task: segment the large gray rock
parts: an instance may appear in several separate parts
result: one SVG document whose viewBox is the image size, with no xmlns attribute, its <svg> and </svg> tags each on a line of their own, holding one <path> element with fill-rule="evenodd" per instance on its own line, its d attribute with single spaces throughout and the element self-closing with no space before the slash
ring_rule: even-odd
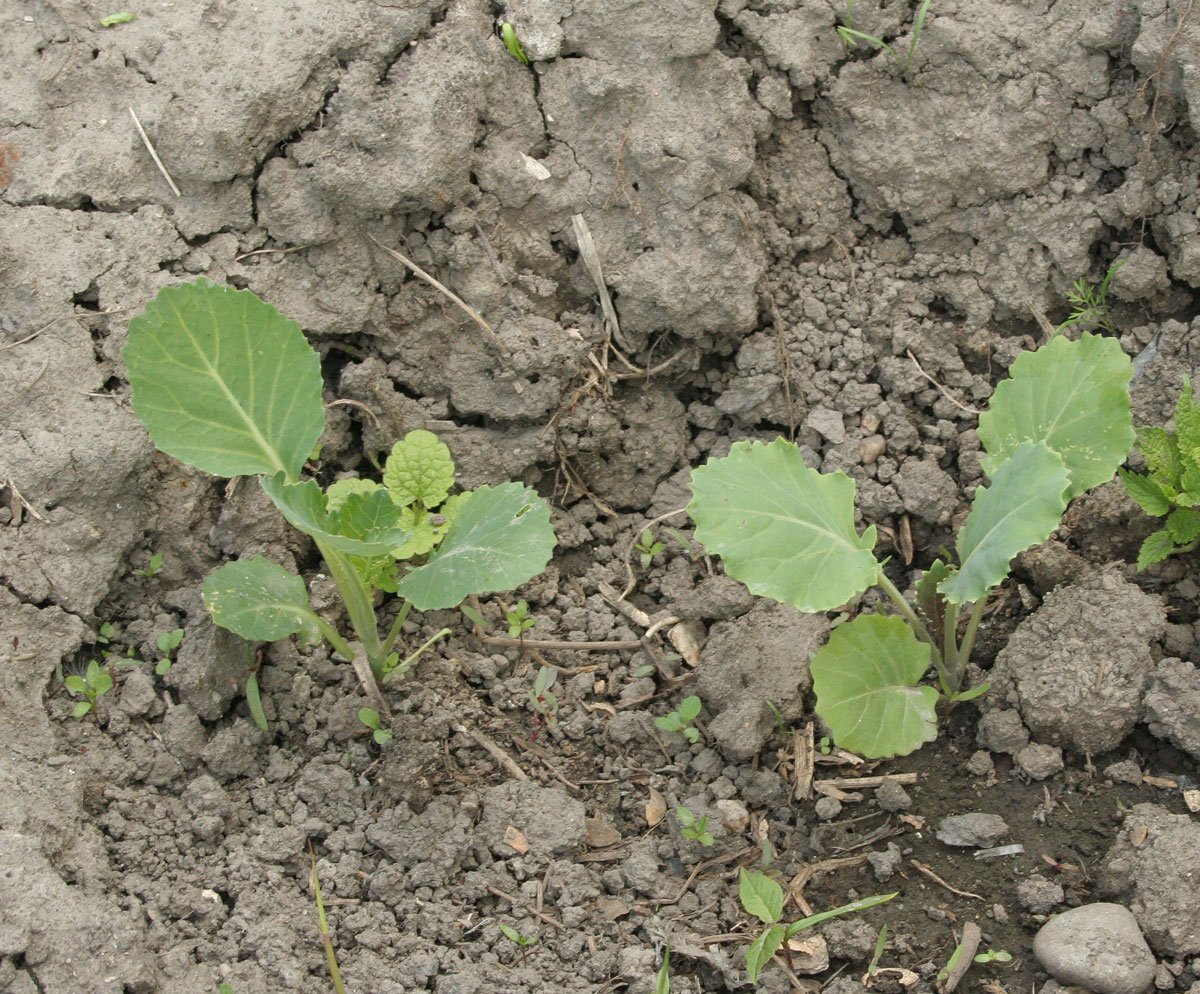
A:
<svg viewBox="0 0 1200 994">
<path fill-rule="evenodd" d="M 1168 658 L 1161 661 L 1154 673 L 1144 699 L 1144 718 L 1152 734 L 1167 741 L 1200 760 L 1200 671 L 1192 664 L 1176 658 Z"/>
<path fill-rule="evenodd" d="M 1036 740 L 1089 754 L 1097 754 L 1116 748 L 1139 720 L 1142 697 L 1154 666 L 1150 646 L 1165 633 L 1165 614 L 1161 600 L 1112 573 L 1098 572 L 1076 584 L 1060 587 L 1047 596 L 1039 610 L 1021 624 L 997 658 L 989 700 L 1015 706 Z"/>
<path fill-rule="evenodd" d="M 1033 951 L 1040 964 L 1061 983 L 1085 988 L 1097 994 L 1142 994 L 1153 981 L 1156 963 L 1132 913 L 1120 904 L 1096 903 L 1075 908 L 1054 917 L 1042 927 L 1034 939 Z"/>
</svg>

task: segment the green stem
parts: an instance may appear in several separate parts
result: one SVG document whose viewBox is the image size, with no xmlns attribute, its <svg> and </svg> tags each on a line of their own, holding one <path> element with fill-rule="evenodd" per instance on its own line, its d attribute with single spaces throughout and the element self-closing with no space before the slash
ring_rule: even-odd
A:
<svg viewBox="0 0 1200 994">
<path fill-rule="evenodd" d="M 959 616 L 959 605 L 947 602 L 945 605 L 943 621 L 943 654 L 945 663 L 946 681 L 951 692 L 957 692 L 961 683 L 963 664 L 957 640 L 957 631 Z"/>
<path fill-rule="evenodd" d="M 382 646 L 381 650 L 384 656 L 388 655 L 393 649 L 403 624 L 407 618 L 411 610 L 412 605 L 410 601 L 405 600 L 396 617 Z"/>
<path fill-rule="evenodd" d="M 960 650 L 961 664 L 964 669 L 969 660 L 975 641 L 978 629 L 987 600 L 986 594 L 973 605 Z"/>
<path fill-rule="evenodd" d="M 348 613 L 353 630 L 363 646 L 364 653 L 377 680 L 382 677 L 385 653 L 383 653 L 378 631 L 378 624 L 371 595 L 348 556 L 316 539 L 319 549 L 339 590 Z"/>
<path fill-rule="evenodd" d="M 349 644 L 331 625 L 314 613 L 310 613 L 310 617 L 317 626 L 320 632 L 333 647 L 335 651 L 342 655 L 348 661 L 352 661 L 355 655 Z"/>
<path fill-rule="evenodd" d="M 949 684 L 949 678 L 940 648 L 920 618 L 904 598 L 900 592 L 880 568 L 876 581 L 877 585 L 887 593 L 916 636 L 930 646 L 932 660 L 942 682 Z"/>
<path fill-rule="evenodd" d="M 405 659 L 399 662 L 387 675 L 385 683 L 398 675 L 403 676 L 416 660 L 436 641 L 451 634 L 451 629 L 443 628 L 424 643 Z"/>
</svg>

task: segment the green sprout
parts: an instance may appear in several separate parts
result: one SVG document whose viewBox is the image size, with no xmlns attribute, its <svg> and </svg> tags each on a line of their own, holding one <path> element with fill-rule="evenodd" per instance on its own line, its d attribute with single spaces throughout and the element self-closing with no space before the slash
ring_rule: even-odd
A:
<svg viewBox="0 0 1200 994">
<path fill-rule="evenodd" d="M 64 682 L 65 688 L 74 695 L 84 695 L 85 699 L 76 703 L 72 713 L 72 717 L 79 718 L 93 710 L 98 699 L 113 687 L 113 677 L 107 669 L 101 668 L 97 661 L 92 660 L 88 663 L 84 677 L 74 674 L 65 677 Z"/>
<path fill-rule="evenodd" d="M 746 952 L 746 966 L 751 983 L 756 983 L 759 972 L 781 947 L 790 963 L 790 952 L 786 943 L 797 933 L 830 918 L 853 913 L 882 904 L 896 897 L 898 892 L 865 898 L 840 907 L 813 915 L 787 925 L 780 924 L 784 906 L 784 893 L 780 884 L 763 872 L 742 868 L 739 873 L 739 899 L 746 913 L 756 916 L 767 927 L 752 943 Z"/>
<path fill-rule="evenodd" d="M 313 539 L 341 596 L 363 661 L 360 676 L 375 685 L 403 674 L 434 641 L 450 633 L 444 628 L 402 661 L 395 645 L 410 611 L 455 607 L 472 594 L 513 589 L 544 570 L 555 543 L 546 501 L 522 483 L 507 483 L 452 495 L 456 469 L 447 447 L 428 431 L 414 430 L 394 445 L 379 481 L 342 479 L 326 488 L 300 475 L 325 426 L 320 360 L 298 326 L 252 293 L 201 280 L 163 289 L 131 324 L 123 354 L 132 388 L 132 406 L 158 449 L 218 477 L 254 476 L 286 521 Z M 200 591 L 215 623 L 250 641 L 272 642 L 298 633 L 310 642 L 323 636 L 348 662 L 357 655 L 344 635 L 311 608 L 305 580 L 262 556 L 228 563 L 209 574 Z M 374 600 L 376 591 L 397 594 L 403 601 L 390 628 L 381 636 Z"/>
<path fill-rule="evenodd" d="M 691 724 L 700 713 L 702 705 L 699 696 L 692 695 L 684 698 L 678 709 L 664 716 L 658 717 L 654 720 L 655 727 L 663 731 L 677 731 L 683 734 L 690 744 L 699 741 L 700 731 Z"/>
<path fill-rule="evenodd" d="M 358 712 L 358 718 L 363 725 L 372 730 L 374 742 L 381 747 L 393 737 L 393 731 L 382 727 L 379 711 L 369 707 L 363 707 Z"/>
<path fill-rule="evenodd" d="M 534 937 L 525 936 L 516 929 L 511 926 L 504 923 L 498 923 L 498 927 L 504 936 L 517 946 L 521 954 L 521 962 L 523 963 L 528 953 L 529 948 L 537 943 L 538 939 Z"/>
<path fill-rule="evenodd" d="M 855 29 L 851 26 L 852 20 L 853 0 L 847 0 L 845 24 L 837 27 L 837 34 L 847 48 L 855 48 L 858 41 L 862 41 L 888 52 L 900 67 L 903 74 L 908 74 L 925 23 L 927 12 L 932 0 L 923 0 L 914 21 L 913 36 L 905 58 L 901 59 L 895 50 L 883 40 Z"/>
<path fill-rule="evenodd" d="M 867 976 L 872 977 L 876 975 L 880 969 L 878 965 L 886 946 L 888 931 L 886 923 L 881 928 L 877 938 L 872 957 L 867 968 Z"/>
<path fill-rule="evenodd" d="M 156 644 L 161 657 L 155 665 L 155 672 L 161 676 L 169 672 L 173 663 L 172 655 L 178 648 L 183 640 L 184 632 L 181 627 L 168 632 L 159 633 Z"/>
<path fill-rule="evenodd" d="M 318 929 L 322 937 L 328 967 L 336 994 L 346 994 L 331 936 L 329 931 L 315 857 L 310 844 L 309 849 L 311 872 L 311 879 L 318 915 Z"/>
<path fill-rule="evenodd" d="M 499 32 L 504 45 L 511 55 L 527 67 L 530 62 L 517 37 L 515 27 L 507 21 L 500 21 L 499 26 Z"/>
<path fill-rule="evenodd" d="M 1006 964 L 1012 961 L 1012 954 L 1002 949 L 990 949 L 974 956 L 973 961 L 978 964 L 984 965 L 993 963 Z"/>
<path fill-rule="evenodd" d="M 986 685 L 963 689 L 970 656 L 988 598 L 1007 578 L 1013 557 L 1048 538 L 1058 526 L 1070 499 L 1110 481 L 1135 442 L 1128 393 L 1134 367 L 1116 339 L 1083 333 L 1076 342 L 1057 335 L 1041 349 L 1018 356 L 977 424 L 989 486 L 979 486 L 955 544 L 957 558 L 935 559 L 916 584 L 911 604 L 875 558 L 876 527 L 855 530 L 855 482 L 842 472 L 823 474 L 806 466 L 797 446 L 781 438 L 769 443 L 738 441 L 728 454 L 693 470 L 690 512 L 704 548 L 723 557 L 726 572 L 756 592 L 809 612 L 833 611 L 877 585 L 894 605 L 897 615 L 863 612 L 836 628 L 810 662 L 818 713 L 838 746 L 873 759 L 907 754 L 937 737 L 938 705 L 968 700 L 986 691 Z M 932 670 L 937 686 L 921 683 Z M 820 562 L 819 571 L 802 565 Z"/>
<path fill-rule="evenodd" d="M 556 695 L 549 689 L 557 679 L 557 671 L 543 665 L 538 672 L 533 685 L 529 692 L 529 700 L 538 717 L 538 723 L 531 737 L 535 740 L 542 724 L 553 726 L 557 724 L 557 717 L 559 705 Z"/>
<path fill-rule="evenodd" d="M 152 555 L 146 569 L 133 569 L 134 574 L 143 576 L 149 579 L 153 579 L 161 569 L 165 558 L 161 552 Z"/>
<path fill-rule="evenodd" d="M 133 22 L 136 18 L 136 14 L 128 11 L 124 11 L 102 17 L 100 20 L 100 25 L 105 28 L 112 27 L 121 24 Z"/>
<path fill-rule="evenodd" d="M 524 632 L 536 624 L 536 619 L 528 616 L 528 604 L 524 599 L 520 599 L 512 610 L 505 613 L 505 621 L 508 626 L 508 638 L 521 638 Z"/>
<path fill-rule="evenodd" d="M 662 541 L 655 541 L 651 529 L 646 528 L 642 531 L 634 548 L 640 554 L 640 558 L 643 568 L 649 568 L 655 556 L 665 550 Z"/>
<path fill-rule="evenodd" d="M 670 948 L 668 943 L 664 948 L 662 962 L 655 976 L 655 987 L 654 994 L 671 994 L 670 974 L 669 970 L 670 956 Z"/>
<path fill-rule="evenodd" d="M 1067 300 L 1072 306 L 1072 310 L 1068 317 L 1056 328 L 1056 333 L 1060 333 L 1065 329 L 1077 324 L 1082 324 L 1101 329 L 1110 334 L 1117 334 L 1109 312 L 1107 297 L 1110 282 L 1113 276 L 1124 264 L 1125 260 L 1120 260 L 1108 270 L 1101 283 L 1096 287 L 1089 284 L 1085 278 L 1081 277 L 1075 281 L 1072 288 L 1067 294 Z"/>
<path fill-rule="evenodd" d="M 1159 428 L 1142 428 L 1137 431 L 1137 444 L 1146 459 L 1149 474 L 1141 475 L 1122 468 L 1117 472 L 1126 491 L 1148 515 L 1165 518 L 1164 527 L 1148 536 L 1140 548 L 1137 565 L 1139 571 L 1172 555 L 1189 552 L 1200 546 L 1200 444 L 1200 406 L 1195 405 L 1190 380 L 1185 376 L 1182 390 L 1176 404 L 1174 432 Z"/>
<path fill-rule="evenodd" d="M 680 831 L 682 836 L 696 841 L 706 847 L 712 846 L 714 842 L 714 837 L 711 832 L 707 831 L 708 816 L 702 816 L 698 818 L 686 807 L 679 805 L 676 809 L 676 817 L 681 827 Z"/>
</svg>

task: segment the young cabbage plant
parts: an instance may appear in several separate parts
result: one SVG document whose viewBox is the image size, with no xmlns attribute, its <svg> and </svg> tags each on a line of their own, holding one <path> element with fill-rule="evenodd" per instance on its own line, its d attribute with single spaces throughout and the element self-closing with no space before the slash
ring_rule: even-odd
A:
<svg viewBox="0 0 1200 994">
<path fill-rule="evenodd" d="M 543 571 L 555 543 L 546 501 L 521 483 L 507 483 L 450 496 L 455 471 L 448 449 L 427 431 L 413 431 L 392 449 L 380 483 L 358 479 L 335 482 L 326 489 L 300 475 L 324 428 L 320 360 L 297 325 L 252 293 L 203 280 L 164 289 L 131 324 L 123 355 L 132 387 L 132 406 L 159 450 L 217 477 L 253 475 L 286 520 L 314 540 L 342 597 L 361 655 L 377 683 L 403 672 L 421 650 L 402 661 L 394 647 L 408 611 L 454 607 L 471 594 L 512 589 Z M 203 599 L 215 622 L 246 639 L 271 642 L 297 633 L 312 640 L 323 635 L 343 658 L 355 661 L 356 647 L 311 608 L 304 580 L 264 557 L 229 562 L 211 573 L 202 586 Z M 391 628 L 381 636 L 372 595 L 376 590 L 398 594 L 404 601 Z"/>
<path fill-rule="evenodd" d="M 737 442 L 727 457 L 714 459 L 693 472 L 691 512 L 698 542 L 724 558 L 726 571 L 754 592 L 811 612 L 832 611 L 877 584 L 891 600 L 900 616 L 861 615 L 838 627 L 810 662 L 819 713 L 838 746 L 873 758 L 907 754 L 935 738 L 938 700 L 967 700 L 987 688 L 963 689 L 962 683 L 986 600 L 1007 576 L 1012 557 L 1052 535 L 1070 499 L 1110 480 L 1134 444 L 1128 389 L 1133 367 L 1116 340 L 1084 333 L 1077 342 L 1057 336 L 1039 350 L 1019 355 L 979 421 L 978 433 L 986 453 L 980 462 L 992 483 L 977 489 L 970 512 L 956 539 L 957 564 L 936 560 L 917 582 L 915 603 L 909 604 L 873 554 L 877 530 L 871 525 L 860 535 L 854 527 L 855 482 L 841 472 L 825 474 L 806 467 L 796 446 L 780 438 L 769 444 Z M 932 665 L 938 687 L 920 683 Z"/>
</svg>

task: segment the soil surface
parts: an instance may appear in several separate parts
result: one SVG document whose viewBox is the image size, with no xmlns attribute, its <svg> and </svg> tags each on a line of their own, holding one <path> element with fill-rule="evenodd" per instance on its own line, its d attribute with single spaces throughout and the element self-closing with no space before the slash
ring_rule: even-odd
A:
<svg viewBox="0 0 1200 994">
<path fill-rule="evenodd" d="M 893 890 L 893 902 L 821 924 L 758 978 L 762 990 L 931 991 L 968 923 L 1011 961 L 971 966 L 958 990 L 1054 991 L 1032 939 L 1050 915 L 1104 900 L 1127 906 L 1151 948 L 1154 987 L 1185 992 L 1200 982 L 1200 831 L 1184 792 L 1200 785 L 1199 591 L 1194 553 L 1136 572 L 1137 546 L 1156 527 L 1114 482 L 1076 501 L 1051 542 L 1022 556 L 986 615 L 976 659 L 992 692 L 948 715 L 939 741 L 902 760 L 865 764 L 820 744 L 806 661 L 835 620 L 755 600 L 689 539 L 689 470 L 741 439 L 794 438 L 809 465 L 855 478 L 861 526 L 873 524 L 901 589 L 947 546 L 982 481 L 975 417 L 1016 355 L 1045 341 L 1077 278 L 1096 285 L 1115 264 L 1106 316 L 1131 357 L 1157 341 L 1132 393 L 1138 424 L 1166 424 L 1200 343 L 1200 11 L 1192 0 L 933 0 L 914 49 L 915 2 L 857 0 L 851 23 L 895 52 L 839 40 L 849 5 L 835 0 L 300 0 L 143 4 L 131 23 L 100 27 L 105 10 L 83 0 L 8 0 L 0 61 L 0 736 L 0 991 L 27 994 L 331 991 L 310 879 L 314 853 L 340 969 L 350 992 L 649 994 L 669 943 L 672 992 L 745 991 L 744 950 L 762 926 L 738 904 L 738 869 L 765 865 L 789 892 L 786 921 Z M 380 454 L 409 429 L 430 428 L 451 447 L 464 486 L 521 479 L 551 500 L 559 545 L 549 570 L 517 592 L 482 599 L 485 633 L 451 610 L 409 619 L 403 638 L 413 648 L 444 624 L 455 631 L 388 692 L 394 738 L 379 748 L 356 716 L 365 699 L 350 667 L 321 648 L 242 645 L 207 619 L 198 585 L 223 560 L 266 553 L 307 575 L 319 611 L 346 626 L 310 541 L 284 525 L 256 486 L 227 486 L 156 452 L 131 410 L 121 353 L 130 320 L 161 287 L 199 276 L 253 290 L 299 323 L 322 356 L 329 416 L 317 476 L 373 475 Z M 81 719 L 62 679 L 99 659 L 117 684 Z M 653 725 L 692 692 L 703 699 L 696 743 Z M 519 596 L 537 619 L 522 648 L 492 642 Z M 546 725 L 529 694 L 541 665 L 556 672 L 557 724 Z M 398 251 L 482 314 L 496 340 L 383 247 Z M 252 722 L 244 687 L 256 664 L 269 732 Z M 708 820 L 711 846 L 681 835 L 679 805 Z M 159 634 L 184 629 L 174 666 L 156 674 Z M 510 56 L 495 31 L 498 16 L 514 24 L 531 65 Z M 633 545 L 649 523 L 663 547 L 647 565 Z M 883 974 L 864 977 L 884 924 Z M 1094 986 L 1123 990 L 1117 969 Z M 537 941 L 522 949 L 499 926 Z"/>
</svg>

